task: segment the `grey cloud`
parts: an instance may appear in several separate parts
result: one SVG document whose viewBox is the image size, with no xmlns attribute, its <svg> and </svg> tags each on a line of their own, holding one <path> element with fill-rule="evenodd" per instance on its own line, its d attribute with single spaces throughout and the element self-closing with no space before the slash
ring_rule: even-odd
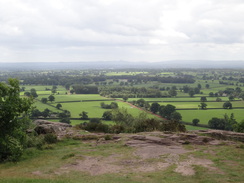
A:
<svg viewBox="0 0 244 183">
<path fill-rule="evenodd" d="M 155 61 L 175 59 L 194 59 L 204 57 L 208 54 L 208 58 L 216 58 L 216 54 L 221 58 L 234 57 L 237 59 L 244 57 L 240 50 L 243 48 L 244 34 L 244 24 L 241 16 L 244 11 L 244 3 L 240 0 L 200 0 L 196 1 L 182 0 L 122 0 L 50 0 L 0 0 L 0 49 L 5 53 L 0 56 L 0 62 L 3 60 L 17 61 L 26 59 L 31 61 L 40 60 L 61 60 L 63 61 L 71 59 L 78 61 L 86 60 L 148 60 Z"/>
</svg>

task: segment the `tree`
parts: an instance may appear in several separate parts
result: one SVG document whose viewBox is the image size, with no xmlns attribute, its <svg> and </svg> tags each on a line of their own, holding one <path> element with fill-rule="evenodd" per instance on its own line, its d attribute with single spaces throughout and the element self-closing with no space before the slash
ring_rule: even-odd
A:
<svg viewBox="0 0 244 183">
<path fill-rule="evenodd" d="M 214 93 L 212 92 L 210 92 L 209 95 L 209 97 L 214 97 Z"/>
<path fill-rule="evenodd" d="M 48 100 L 47 98 L 42 98 L 41 101 L 42 103 L 46 104 Z"/>
<path fill-rule="evenodd" d="M 59 102 L 56 106 L 57 109 L 60 109 L 62 106 Z"/>
<path fill-rule="evenodd" d="M 35 98 L 39 97 L 38 96 L 35 89 L 33 87 L 30 91 L 31 96 L 33 96 Z"/>
<path fill-rule="evenodd" d="M 200 100 L 202 102 L 206 102 L 207 100 L 207 98 L 205 97 L 201 97 Z"/>
<path fill-rule="evenodd" d="M 155 102 L 151 104 L 150 109 L 151 112 L 156 113 L 159 111 L 160 104 L 159 104 L 156 102 Z"/>
<path fill-rule="evenodd" d="M 211 85 L 207 84 L 205 86 L 208 90 L 210 86 Z"/>
<path fill-rule="evenodd" d="M 196 118 L 192 120 L 193 125 L 196 126 L 197 126 L 200 121 L 200 120 Z"/>
<path fill-rule="evenodd" d="M 173 89 L 172 89 L 168 91 L 168 94 L 173 97 L 177 96 L 177 91 Z"/>
<path fill-rule="evenodd" d="M 201 84 L 198 84 L 197 88 L 200 90 L 202 88 Z"/>
<path fill-rule="evenodd" d="M 71 89 L 70 92 L 72 94 L 76 93 L 75 92 L 74 89 Z"/>
<path fill-rule="evenodd" d="M 110 111 L 105 111 L 103 114 L 102 118 L 105 120 L 111 120 L 112 118 L 112 112 Z"/>
<path fill-rule="evenodd" d="M 218 97 L 216 98 L 216 102 L 222 102 L 222 99 Z"/>
<path fill-rule="evenodd" d="M 67 118 L 61 118 L 59 121 L 59 122 L 64 123 L 70 124 L 71 123 L 70 118 L 66 117 Z"/>
<path fill-rule="evenodd" d="M 208 124 L 210 128 L 217 129 L 219 129 L 224 130 L 225 128 L 225 119 L 217 118 L 216 117 L 212 118 L 211 120 L 209 120 Z"/>
<path fill-rule="evenodd" d="M 230 96 L 229 97 L 229 101 L 233 101 L 235 97 L 232 95 Z"/>
<path fill-rule="evenodd" d="M 224 115 L 225 123 L 225 130 L 229 131 L 233 131 L 233 130 L 237 124 L 237 122 L 235 118 L 234 119 L 234 115 L 235 114 L 231 113 L 230 117 L 226 114 Z"/>
<path fill-rule="evenodd" d="M 31 93 L 29 92 L 25 92 L 24 95 L 28 97 L 32 96 L 31 95 Z"/>
<path fill-rule="evenodd" d="M 134 121 L 134 117 L 129 113 L 128 113 L 127 109 L 123 108 L 119 109 L 112 110 L 112 119 L 116 124 L 128 127 L 132 126 Z"/>
<path fill-rule="evenodd" d="M 239 95 L 239 99 L 240 97 L 243 101 L 244 99 L 244 92 L 241 92 Z"/>
<path fill-rule="evenodd" d="M 237 123 L 234 129 L 234 131 L 242 133 L 244 133 L 244 120 L 240 121 L 242 122 Z"/>
<path fill-rule="evenodd" d="M 10 160 L 11 161 L 15 161 L 19 160 L 23 152 L 25 146 L 26 132 L 25 132 L 28 127 L 29 123 L 29 118 L 26 116 L 31 107 L 33 100 L 30 98 L 24 97 L 20 97 L 19 92 L 20 94 L 19 81 L 16 79 L 9 79 L 7 84 L 5 83 L 0 83 L 0 141 L 0 161 Z"/>
<path fill-rule="evenodd" d="M 206 103 L 202 102 L 201 102 L 199 106 L 201 109 L 206 109 L 207 105 Z"/>
<path fill-rule="evenodd" d="M 128 99 L 128 96 L 126 95 L 125 96 L 124 94 L 123 99 L 125 103 Z"/>
<path fill-rule="evenodd" d="M 170 119 L 171 117 L 171 115 L 174 111 L 175 113 L 176 107 L 170 104 L 165 105 L 167 106 L 160 106 L 159 109 L 159 114 L 163 117 L 167 119 Z"/>
<path fill-rule="evenodd" d="M 170 119 L 178 122 L 183 119 L 182 118 L 182 117 L 180 113 L 175 111 L 172 113 L 171 114 Z"/>
<path fill-rule="evenodd" d="M 232 109 L 232 103 L 228 101 L 224 103 L 223 106 L 224 109 Z"/>
<path fill-rule="evenodd" d="M 88 119 L 88 112 L 83 111 L 78 115 L 81 116 L 81 119 Z"/>
<path fill-rule="evenodd" d="M 144 99 L 140 99 L 136 101 L 137 106 L 141 107 L 145 107 L 144 106 L 146 102 Z"/>
<path fill-rule="evenodd" d="M 31 117 L 38 118 L 36 117 L 42 116 L 42 114 L 40 110 L 36 109 L 35 109 L 31 111 Z"/>
<path fill-rule="evenodd" d="M 51 94 L 48 98 L 50 102 L 51 102 L 55 101 L 55 97 L 52 95 Z"/>
<path fill-rule="evenodd" d="M 195 94 L 194 90 L 192 88 L 188 93 L 190 97 L 193 97 Z"/>
<path fill-rule="evenodd" d="M 50 116 L 50 112 L 52 112 L 47 108 L 42 112 L 42 116 L 45 118 L 48 118 L 46 117 Z"/>
<path fill-rule="evenodd" d="M 112 109 L 117 109 L 118 108 L 118 104 L 115 102 L 111 102 L 110 107 Z"/>
</svg>

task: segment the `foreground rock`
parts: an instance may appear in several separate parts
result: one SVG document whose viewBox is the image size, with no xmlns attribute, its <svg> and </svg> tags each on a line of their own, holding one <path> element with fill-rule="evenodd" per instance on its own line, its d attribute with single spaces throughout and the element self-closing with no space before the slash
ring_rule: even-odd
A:
<svg viewBox="0 0 244 183">
<path fill-rule="evenodd" d="M 37 125 L 36 126 L 34 130 L 39 134 L 45 134 L 52 133 L 56 134 L 58 138 L 61 138 L 69 134 L 69 130 L 67 130 L 73 126 L 65 123 L 56 122 L 52 122 L 45 120 L 36 120 L 33 122 Z"/>
<path fill-rule="evenodd" d="M 232 140 L 244 142 L 244 133 L 240 133 L 228 131 L 218 130 L 198 130 L 200 131 L 196 131 L 196 134 L 206 135 L 217 139 L 226 140 Z"/>
</svg>

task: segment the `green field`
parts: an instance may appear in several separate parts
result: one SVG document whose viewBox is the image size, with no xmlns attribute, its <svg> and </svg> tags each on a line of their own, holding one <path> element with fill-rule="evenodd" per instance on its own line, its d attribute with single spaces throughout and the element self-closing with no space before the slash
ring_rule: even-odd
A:
<svg viewBox="0 0 244 183">
<path fill-rule="evenodd" d="M 175 108 L 177 109 L 194 108 L 200 108 L 197 106 L 199 106 L 201 102 L 197 103 L 199 102 L 159 102 L 160 105 L 164 105 L 171 104 L 177 107 Z M 224 102 L 204 102 L 207 104 L 207 108 L 223 108 L 223 106 Z M 235 101 L 231 102 L 233 108 L 238 107 L 244 107 L 244 101 Z"/>
<path fill-rule="evenodd" d="M 93 101 L 100 100 L 110 100 L 97 94 L 81 94 L 79 95 L 55 95 L 55 101 L 56 103 L 60 102 L 73 101 L 91 100 L 95 100 Z"/>
<path fill-rule="evenodd" d="M 231 113 L 233 113 L 235 118 L 238 122 L 244 119 L 244 115 L 243 111 L 244 111 L 243 109 L 213 109 L 209 110 L 178 110 L 178 112 L 180 112 L 182 116 L 182 120 L 186 122 L 193 122 L 191 121 L 195 118 L 197 118 L 200 120 L 200 124 L 208 124 L 208 121 L 214 117 L 223 118 L 226 112 L 230 117 Z"/>
<path fill-rule="evenodd" d="M 62 103 L 62 109 L 64 110 L 68 110 L 71 112 L 71 116 L 72 118 L 76 118 L 80 117 L 79 114 L 83 111 L 89 112 L 88 113 L 89 118 L 101 118 L 104 112 L 110 109 L 102 109 L 100 105 L 101 101 L 93 101 L 91 102 L 78 102 Z M 117 101 L 119 108 L 123 108 L 127 109 L 129 113 L 136 117 L 137 116 L 142 112 L 142 111 L 136 108 L 130 106 L 130 105 L 123 102 L 119 102 Z M 106 101 L 103 103 L 108 104 L 112 103 L 110 102 L 112 101 Z M 147 115 L 153 117 L 155 117 L 150 114 Z"/>
<path fill-rule="evenodd" d="M 35 104 L 34 102 L 33 107 L 35 107 L 41 111 L 43 111 L 47 108 L 52 111 L 55 112 L 61 112 L 61 110 L 58 110 L 56 107 L 45 104 L 43 104 L 43 103 L 39 101 L 35 101 Z"/>
</svg>

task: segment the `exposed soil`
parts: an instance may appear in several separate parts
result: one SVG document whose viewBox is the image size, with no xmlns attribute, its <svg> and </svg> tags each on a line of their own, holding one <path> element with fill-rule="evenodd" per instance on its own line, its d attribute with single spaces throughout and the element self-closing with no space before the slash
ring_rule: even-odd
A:
<svg viewBox="0 0 244 183">
<path fill-rule="evenodd" d="M 190 176 L 195 174 L 194 165 L 202 166 L 216 173 L 222 174 L 222 172 L 215 167 L 213 162 L 209 160 L 196 158 L 189 154 L 194 150 L 186 150 L 183 145 L 186 141 L 195 144 L 202 144 L 215 145 L 220 143 L 215 140 L 211 138 L 205 139 L 207 137 L 199 137 L 193 134 L 164 134 L 161 132 L 155 132 L 153 133 L 144 133 L 144 135 L 129 135 L 129 134 L 121 136 L 122 141 L 124 141 L 124 145 L 129 146 L 134 148 L 133 153 L 129 156 L 125 156 L 122 151 L 121 154 L 114 154 L 107 157 L 102 157 L 83 156 L 83 160 L 76 160 L 72 163 L 64 165 L 54 172 L 58 175 L 72 171 L 76 171 L 88 173 L 91 175 L 99 175 L 109 173 L 121 173 L 142 172 L 146 172 L 161 171 L 165 170 L 172 165 L 176 165 L 176 169 L 174 171 L 183 175 L 184 176 Z M 93 143 L 99 146 L 99 145 L 105 143 L 101 139 L 98 143 L 94 141 Z M 111 140 L 110 143 L 115 143 L 115 140 Z M 182 161 L 181 155 L 184 155 L 184 159 Z M 118 136 L 115 137 L 116 141 L 118 140 Z M 38 174 L 41 172 L 32 172 Z"/>
</svg>

